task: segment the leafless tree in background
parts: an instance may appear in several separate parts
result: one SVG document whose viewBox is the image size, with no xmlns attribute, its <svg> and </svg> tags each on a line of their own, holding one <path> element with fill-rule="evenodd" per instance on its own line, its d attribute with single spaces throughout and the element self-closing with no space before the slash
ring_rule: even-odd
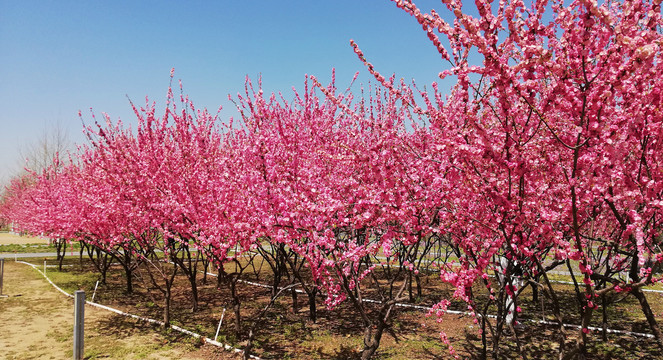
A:
<svg viewBox="0 0 663 360">
<path fill-rule="evenodd" d="M 7 174 L 0 176 L 0 200 L 1 202 L 7 187 L 12 179 L 24 176 L 27 170 L 40 173 L 53 164 L 59 164 L 56 166 L 61 167 L 65 165 L 69 162 L 69 156 L 68 151 L 72 149 L 73 144 L 70 140 L 67 132 L 59 121 L 49 128 L 45 128 L 39 137 L 29 144 L 27 144 L 19 150 L 19 157 L 16 161 L 16 166 L 11 169 L 5 169 Z"/>
<path fill-rule="evenodd" d="M 21 169 L 27 169 L 39 173 L 55 163 L 59 167 L 63 166 L 68 160 L 68 152 L 72 145 L 67 132 L 63 127 L 61 123 L 57 122 L 47 129 L 45 129 L 40 137 L 20 151 L 21 159 Z"/>
<path fill-rule="evenodd" d="M 27 145 L 19 150 L 20 157 L 17 162 L 17 166 L 18 170 L 8 178 L 0 178 L 0 203 L 4 201 L 5 193 L 7 190 L 6 186 L 10 183 L 11 179 L 20 177 L 25 175 L 26 171 L 33 171 L 39 174 L 52 165 L 56 165 L 59 169 L 69 163 L 69 151 L 72 147 L 72 143 L 66 130 L 59 121 L 42 131 L 41 135 L 31 143 Z M 8 230 L 10 227 L 8 220 L 0 218 L 0 230 Z"/>
</svg>

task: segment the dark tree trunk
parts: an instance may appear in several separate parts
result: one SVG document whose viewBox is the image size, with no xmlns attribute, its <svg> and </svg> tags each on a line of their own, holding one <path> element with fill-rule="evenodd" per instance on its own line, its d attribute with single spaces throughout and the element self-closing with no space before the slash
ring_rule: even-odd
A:
<svg viewBox="0 0 663 360">
<path fill-rule="evenodd" d="M 374 333 L 372 329 L 372 324 L 365 328 L 364 335 L 364 348 L 361 354 L 361 359 L 366 360 L 370 359 L 374 354 L 378 348 L 383 334 L 386 328 L 386 324 L 380 319 Z"/>
<path fill-rule="evenodd" d="M 64 258 L 64 256 L 65 250 L 64 252 L 63 250 L 62 255 L 59 260 L 58 266 L 58 270 L 61 271 L 62 271 L 63 262 Z"/>
<path fill-rule="evenodd" d="M 602 308 L 602 339 L 605 343 L 606 342 L 608 341 L 607 334 L 607 325 L 608 327 L 607 320 L 608 316 L 607 311 L 608 302 L 605 294 L 603 294 L 602 296 L 601 294 Z"/>
<path fill-rule="evenodd" d="M 172 281 L 170 284 L 166 283 L 166 288 L 164 292 L 164 303 L 163 316 L 164 326 L 165 328 L 169 328 L 171 324 L 170 325 L 171 316 L 172 294 L 171 290 L 172 288 Z"/>
<path fill-rule="evenodd" d="M 204 251 L 200 251 L 199 250 L 198 255 L 200 257 L 203 264 L 203 274 L 202 283 L 206 285 L 207 283 L 207 279 L 209 268 L 209 261 L 207 257 L 203 252 Z"/>
<path fill-rule="evenodd" d="M 98 247 L 90 244 L 86 244 L 81 241 L 81 251 L 85 250 L 87 253 L 89 258 L 94 266 L 100 274 L 101 278 L 101 283 L 106 285 L 107 273 L 111 263 L 112 259 L 109 255 Z"/>
<path fill-rule="evenodd" d="M 645 296 L 640 287 L 637 287 L 630 293 L 634 295 L 639 302 L 643 313 L 647 320 L 651 330 L 656 339 L 659 348 L 663 349 L 663 336 L 657 324 L 655 317 Z M 638 282 L 641 280 L 639 274 L 639 259 L 637 255 L 632 259 L 629 275 L 633 282 Z"/>
<path fill-rule="evenodd" d="M 645 295 L 640 288 L 637 288 L 631 292 L 638 300 L 640 304 L 642 311 L 645 316 L 647 320 L 651 330 L 656 339 L 659 348 L 663 349 L 663 335 L 656 321 L 655 317 L 647 300 Z"/>
<path fill-rule="evenodd" d="M 81 271 L 83 271 L 83 254 L 84 250 L 83 245 L 83 241 L 80 241 L 79 261 L 79 266 Z"/>
<path fill-rule="evenodd" d="M 129 294 L 133 293 L 133 281 L 132 283 L 133 270 L 127 265 L 123 265 L 125 272 L 127 285 L 126 286 L 126 293 Z"/>
<path fill-rule="evenodd" d="M 297 314 L 299 310 L 298 296 L 297 292 L 296 287 L 294 287 L 290 290 L 291 292 L 292 306 L 292 310 L 293 314 Z M 296 280 L 294 276 L 291 276 L 290 281 L 291 284 L 294 284 Z"/>
<path fill-rule="evenodd" d="M 110 251 L 111 256 L 118 262 L 120 263 L 124 270 L 126 278 L 127 283 L 126 288 L 126 293 L 129 294 L 133 293 L 133 280 L 132 282 L 134 268 L 132 265 L 132 260 L 130 250 L 118 249 L 114 249 Z"/>
<path fill-rule="evenodd" d="M 316 323 L 317 319 L 316 297 L 316 296 L 318 289 L 314 287 L 307 293 L 308 297 L 309 309 L 309 316 L 310 320 L 314 323 Z"/>
<path fill-rule="evenodd" d="M 241 303 L 238 298 L 234 295 L 232 302 L 233 309 L 235 317 L 234 321 L 235 327 L 235 335 L 237 339 L 240 339 L 242 330 L 241 327 Z"/>
<path fill-rule="evenodd" d="M 171 244 L 170 258 L 174 265 L 179 267 L 186 276 L 190 284 L 192 297 L 191 301 L 192 305 L 192 312 L 198 311 L 198 299 L 197 276 L 197 270 L 198 256 L 194 259 L 191 258 L 191 253 L 188 244 L 181 243 L 173 241 Z M 181 257 L 177 255 L 181 252 Z"/>
</svg>

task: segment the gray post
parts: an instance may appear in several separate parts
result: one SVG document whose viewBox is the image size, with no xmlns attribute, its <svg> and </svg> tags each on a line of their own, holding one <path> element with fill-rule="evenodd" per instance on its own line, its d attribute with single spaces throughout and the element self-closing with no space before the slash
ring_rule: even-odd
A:
<svg viewBox="0 0 663 360">
<path fill-rule="evenodd" d="M 84 356 L 84 316 L 85 294 L 84 290 L 77 290 L 74 294 L 75 299 L 74 322 L 73 356 L 73 360 L 82 360 Z"/>
<path fill-rule="evenodd" d="M 3 295 L 3 284 L 4 266 L 4 258 L 1 258 L 0 261 L 0 297 L 4 296 Z"/>
</svg>

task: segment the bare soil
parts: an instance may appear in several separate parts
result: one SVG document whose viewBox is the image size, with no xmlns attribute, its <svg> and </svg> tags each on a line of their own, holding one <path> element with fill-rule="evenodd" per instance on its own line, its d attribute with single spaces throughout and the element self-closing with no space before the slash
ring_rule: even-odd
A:
<svg viewBox="0 0 663 360">
<path fill-rule="evenodd" d="M 242 301 L 242 321 L 245 329 L 258 320 L 254 348 L 256 355 L 269 359 L 355 359 L 362 347 L 361 326 L 358 315 L 347 302 L 332 310 L 325 309 L 321 300 L 318 304 L 318 322 L 308 321 L 307 298 L 300 294 L 298 308 L 294 313 L 291 295 L 281 297 L 262 320 L 253 318 L 270 299 L 270 290 L 239 283 L 238 287 Z M 71 357 L 71 343 L 73 302 L 55 290 L 34 269 L 8 261 L 6 268 L 4 293 L 13 294 L 10 298 L 0 300 L 0 324 L 7 324 L 6 335 L 0 336 L 0 349 L 8 348 L 7 359 L 55 359 Z M 86 358 L 139 359 L 236 359 L 237 356 L 206 345 L 202 346 L 190 337 L 165 331 L 160 328 L 88 307 L 86 331 Z M 440 331 L 445 332 L 460 358 L 479 358 L 481 339 L 471 317 L 452 315 L 426 317 L 423 311 L 398 309 L 389 331 L 383 338 L 375 359 L 448 359 L 452 357 L 440 338 Z M 173 291 L 172 319 L 174 324 L 213 338 L 223 308 L 227 309 L 219 340 L 239 348 L 244 346 L 245 333 L 238 340 L 234 334 L 231 300 L 225 285 L 217 288 L 216 278 L 210 276 L 204 284 L 200 275 L 198 282 L 200 299 L 198 312 L 191 312 L 191 288 L 184 276 L 178 276 Z M 134 294 L 125 294 L 126 280 L 120 267 L 114 266 L 109 273 L 107 284 L 99 286 L 96 301 L 134 314 L 161 320 L 162 298 L 157 290 L 134 278 Z M 661 359 L 663 355 L 652 340 L 626 335 L 610 335 L 607 342 L 600 341 L 600 334 L 593 334 L 589 352 L 589 359 Z M 526 321 L 518 332 L 523 348 L 520 352 L 510 335 L 503 339 L 501 358 L 510 359 L 526 355 L 531 359 L 556 358 L 555 329 Z M 80 288 L 91 294 L 96 280 L 95 271 L 87 259 L 80 263 L 77 256 L 67 256 L 62 273 L 52 271 L 49 276 L 68 291 Z M 648 332 L 636 301 L 631 297 L 626 297 L 610 307 L 610 328 Z M 425 296 L 417 302 L 423 306 L 450 297 L 451 288 L 436 281 L 426 282 Z M 564 321 L 574 322 L 575 297 L 569 290 L 561 292 Z M 520 305 L 527 317 L 541 315 L 529 292 L 524 292 Z M 663 313 L 663 298 L 659 294 L 648 297 L 656 315 Z M 258 280 L 247 274 L 247 280 L 269 283 L 269 279 L 261 275 Z M 567 330 L 568 346 L 574 339 L 575 330 Z M 466 310 L 462 303 L 452 302 L 451 309 Z M 600 325 L 600 314 L 595 314 L 594 325 Z M 37 327 L 41 322 L 48 322 L 41 331 Z"/>
<path fill-rule="evenodd" d="M 73 357 L 73 301 L 56 290 L 38 273 L 29 266 L 11 261 L 5 261 L 3 294 L 9 296 L 0 298 L 0 359 L 64 359 Z M 105 358 L 110 359 L 226 359 L 235 358 L 228 353 L 216 350 L 209 345 L 198 347 L 186 336 L 162 332 L 150 325 L 123 317 L 95 307 L 85 306 L 85 359 Z"/>
</svg>

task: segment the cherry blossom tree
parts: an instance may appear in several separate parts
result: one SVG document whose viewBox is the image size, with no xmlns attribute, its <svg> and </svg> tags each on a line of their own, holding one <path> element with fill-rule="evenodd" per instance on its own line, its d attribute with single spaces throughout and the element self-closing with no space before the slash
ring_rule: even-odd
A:
<svg viewBox="0 0 663 360">
<path fill-rule="evenodd" d="M 420 242 L 434 231 L 439 195 L 430 197 L 428 191 L 439 191 L 432 184 L 439 163 L 425 159 L 431 132 L 421 127 L 413 134 L 406 131 L 406 124 L 417 126 L 406 108 L 400 107 L 398 98 L 385 92 L 369 90 L 370 96 L 356 100 L 350 92 L 338 93 L 333 82 L 324 88 L 312 77 L 313 88 L 307 81 L 303 94 L 296 93 L 294 102 L 288 102 L 273 95 L 268 98 L 260 91 L 248 91 L 240 98 L 239 106 L 250 145 L 240 161 L 246 161 L 248 178 L 243 182 L 252 183 L 248 197 L 253 202 L 250 209 L 259 216 L 246 219 L 257 232 L 257 236 L 274 244 L 284 244 L 306 261 L 313 281 L 327 293 L 326 305 L 331 309 L 347 298 L 361 316 L 365 331 L 363 357 L 368 358 L 374 354 L 393 315 L 393 308 L 398 301 L 408 299 L 408 286 L 412 286 L 415 258 L 425 253 L 418 250 Z M 389 272 L 390 289 L 383 289 L 378 280 L 368 281 L 377 264 L 370 264 L 370 258 L 382 252 L 390 255 L 397 248 L 405 253 L 398 271 Z M 377 310 L 366 304 L 361 285 L 377 287 L 382 297 Z M 316 87 L 324 93 L 326 100 L 321 101 L 315 93 Z M 308 291 L 310 306 L 314 306 L 315 292 Z M 292 265 L 291 270 L 306 287 L 306 283 Z M 392 264 L 384 264 L 387 270 Z"/>
<path fill-rule="evenodd" d="M 549 252 L 557 265 L 565 264 L 571 272 L 579 269 L 581 282 L 575 286 L 582 328 L 573 349 L 567 349 L 560 321 L 560 355 L 585 357 L 588 329 L 598 298 L 609 292 L 629 290 L 638 300 L 660 345 L 662 336 L 640 287 L 660 280 L 654 275 L 663 258 L 659 245 L 660 192 L 658 142 L 660 136 L 661 26 L 660 1 L 597 2 L 593 1 L 535 1 L 529 6 L 521 1 L 500 2 L 476 1 L 476 15 L 471 15 L 460 1 L 444 1 L 452 21 L 447 20 L 437 12 L 424 13 L 410 1 L 393 1 L 416 19 L 449 67 L 440 73 L 441 78 L 455 76 L 458 82 L 447 96 L 434 83 L 433 91 L 421 92 L 423 107 L 418 107 L 413 97 L 376 71 L 354 42 L 355 51 L 385 89 L 400 96 L 412 110 L 428 117 L 438 136 L 435 146 L 449 162 L 444 174 L 447 220 L 443 224 L 462 253 L 459 267 L 443 269 L 442 278 L 458 287 L 455 295 L 467 301 L 471 310 L 475 310 L 471 285 L 483 281 L 489 288 L 491 299 L 500 298 L 498 312 L 504 313 L 505 297 L 513 288 L 500 289 L 497 297 L 486 275 L 499 270 L 497 258 L 504 257 L 529 265 L 524 271 L 536 276 L 545 269 L 542 261 Z M 500 320 L 493 334 L 493 358 L 499 355 Z M 628 278 L 621 277 L 624 270 L 629 272 Z"/>
</svg>

